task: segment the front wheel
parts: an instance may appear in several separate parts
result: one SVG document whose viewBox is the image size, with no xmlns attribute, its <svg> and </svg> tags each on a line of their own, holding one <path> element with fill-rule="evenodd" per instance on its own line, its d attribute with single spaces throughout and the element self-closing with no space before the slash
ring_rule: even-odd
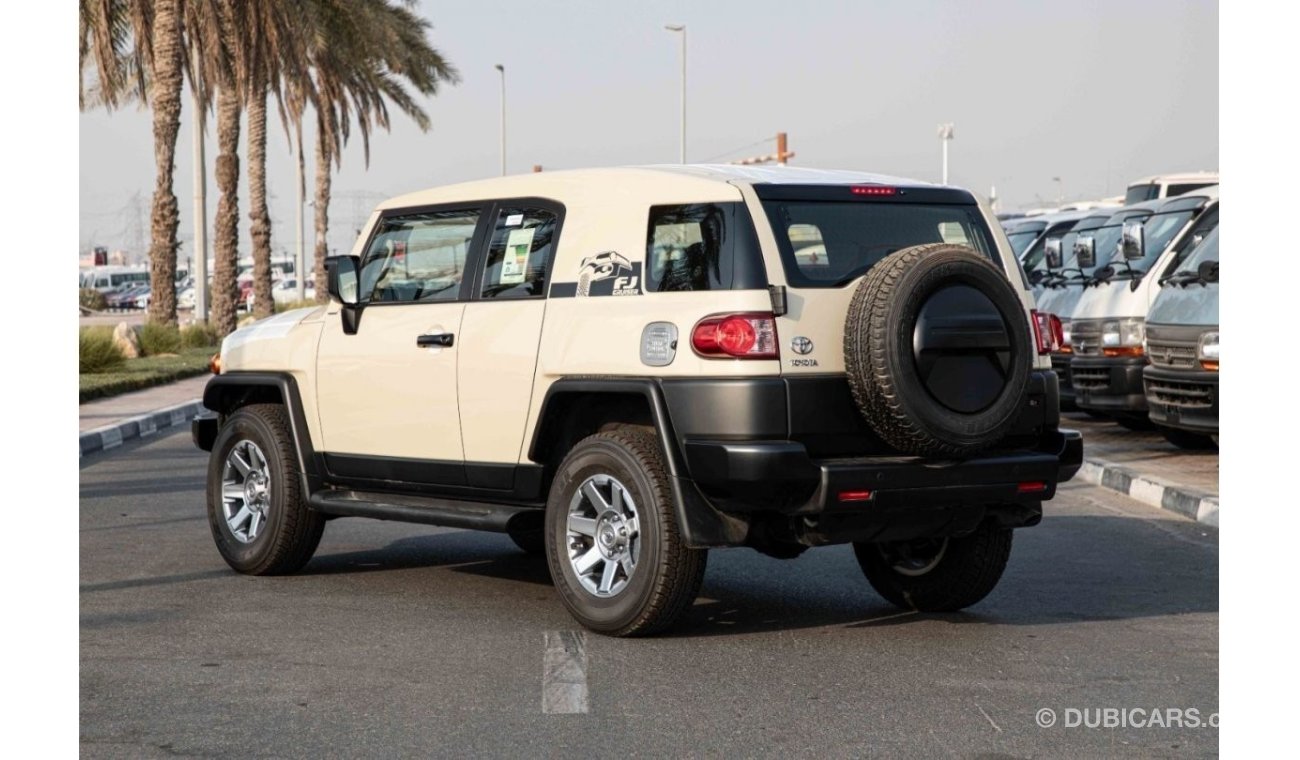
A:
<svg viewBox="0 0 1300 760">
<path fill-rule="evenodd" d="M 985 526 L 966 536 L 926 539 L 902 542 L 854 543 L 854 550 L 862 571 L 873 588 L 888 601 L 899 607 L 928 612 L 956 611 L 977 603 L 992 591 L 1001 578 L 1010 554 L 1012 539 L 1011 529 Z"/>
<path fill-rule="evenodd" d="M 557 470 L 546 509 L 545 542 L 550 571 L 561 600 L 573 617 L 590 630 L 616 636 L 648 635 L 669 627 L 693 604 L 705 572 L 707 551 L 685 546 L 678 527 L 670 483 L 660 446 L 652 433 L 630 428 L 622 428 L 586 437 L 571 450 Z"/>
<path fill-rule="evenodd" d="M 322 537 L 325 519 L 307 506 L 301 486 L 301 475 L 287 415 L 283 406 L 272 404 L 256 404 L 240 408 L 227 419 L 220 429 L 210 456 L 207 483 L 207 509 L 211 530 L 220 555 L 234 570 L 251 575 L 287 574 L 296 571 L 308 562 Z"/>
</svg>

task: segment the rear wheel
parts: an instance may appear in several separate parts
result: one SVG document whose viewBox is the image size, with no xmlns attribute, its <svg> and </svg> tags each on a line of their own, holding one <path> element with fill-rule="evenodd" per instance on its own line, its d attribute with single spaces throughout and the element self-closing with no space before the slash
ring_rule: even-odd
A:
<svg viewBox="0 0 1300 760">
<path fill-rule="evenodd" d="M 678 527 L 670 483 L 658 441 L 650 432 L 623 428 L 593 435 L 576 444 L 557 470 L 547 505 L 545 535 L 547 558 L 556 587 L 567 610 L 583 625 L 597 632 L 618 636 L 647 635 L 667 628 L 694 602 L 704 575 L 708 551 L 685 547 Z"/>
<path fill-rule="evenodd" d="M 902 608 L 938 612 L 959 610 L 979 602 L 993 590 L 1001 578 L 1010 554 L 1012 539 L 1011 530 L 987 525 L 968 535 L 954 538 L 934 538 L 902 542 L 854 543 L 855 555 L 869 583 L 886 600 Z"/>
<path fill-rule="evenodd" d="M 209 462 L 207 484 L 207 510 L 211 529 L 219 554 L 234 570 L 251 575 L 270 575 L 296 572 L 310 560 L 322 536 L 325 518 L 308 507 L 301 489 L 301 474 L 286 412 L 280 404 L 258 404 L 241 407 L 226 420 L 215 440 Z"/>
</svg>

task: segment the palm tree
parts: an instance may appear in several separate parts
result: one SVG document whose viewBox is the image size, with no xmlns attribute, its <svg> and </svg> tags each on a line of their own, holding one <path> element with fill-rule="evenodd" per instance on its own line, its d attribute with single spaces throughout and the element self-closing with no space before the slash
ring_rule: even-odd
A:
<svg viewBox="0 0 1300 760">
<path fill-rule="evenodd" d="M 148 318 L 152 323 L 177 324 L 175 289 L 176 258 L 179 212 L 173 184 L 175 150 L 180 121 L 184 50 L 181 0 L 81 0 L 79 27 L 80 102 L 83 108 L 98 103 L 111 110 L 136 97 L 150 106 L 152 111 L 156 173 L 151 212 L 151 240 L 149 252 L 152 294 Z M 94 64 L 96 80 L 89 99 L 84 73 L 89 62 Z"/>
<path fill-rule="evenodd" d="M 426 132 L 430 126 L 429 117 L 402 84 L 407 81 L 420 95 L 433 96 L 440 82 L 459 82 L 457 71 L 428 43 L 427 34 L 431 24 L 412 13 L 412 3 L 387 0 L 317 0 L 312 3 L 315 33 L 308 51 L 313 77 L 311 94 L 316 113 L 315 228 L 314 274 L 317 301 L 326 301 L 324 260 L 328 255 L 327 237 L 333 166 L 338 165 L 354 116 L 363 139 L 365 161 L 369 161 L 369 135 L 374 125 L 390 129 L 388 102 L 412 118 Z"/>
</svg>

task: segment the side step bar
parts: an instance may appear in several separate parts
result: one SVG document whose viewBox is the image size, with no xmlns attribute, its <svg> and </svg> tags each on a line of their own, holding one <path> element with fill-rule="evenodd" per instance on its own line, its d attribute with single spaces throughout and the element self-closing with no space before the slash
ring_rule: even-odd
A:
<svg viewBox="0 0 1300 760">
<path fill-rule="evenodd" d="M 506 532 L 527 527 L 540 529 L 543 513 L 539 508 L 371 492 L 330 490 L 314 492 L 308 500 L 311 507 L 323 513 L 338 516 L 352 516 L 496 532 Z"/>
</svg>

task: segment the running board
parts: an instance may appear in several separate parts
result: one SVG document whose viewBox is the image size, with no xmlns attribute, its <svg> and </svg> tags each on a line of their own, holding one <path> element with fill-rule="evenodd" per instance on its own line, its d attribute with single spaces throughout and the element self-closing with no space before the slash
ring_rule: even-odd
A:
<svg viewBox="0 0 1300 760">
<path fill-rule="evenodd" d="M 542 512 L 539 508 L 371 492 L 330 490 L 313 493 L 308 500 L 311 507 L 323 513 L 336 516 L 352 516 L 496 532 L 506 532 L 512 528 L 520 528 L 522 523 L 540 522 Z"/>
</svg>

